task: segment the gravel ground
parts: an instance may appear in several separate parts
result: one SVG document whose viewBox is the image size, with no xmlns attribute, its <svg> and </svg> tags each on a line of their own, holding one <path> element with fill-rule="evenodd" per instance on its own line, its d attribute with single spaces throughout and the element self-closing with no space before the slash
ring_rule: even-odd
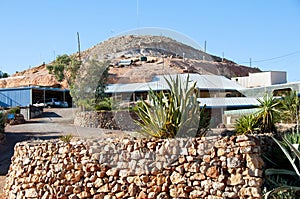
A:
<svg viewBox="0 0 300 199">
<path fill-rule="evenodd" d="M 124 137 L 128 136 L 129 132 L 124 132 L 116 130 L 99 129 L 93 128 L 88 128 L 78 127 L 73 125 L 74 114 L 76 110 L 72 108 L 66 108 L 62 109 L 56 108 L 51 108 L 49 109 L 44 109 L 43 115 L 39 118 L 32 119 L 28 121 L 24 124 L 16 125 L 11 126 L 11 125 L 6 126 L 5 131 L 6 138 L 7 142 L 1 145 L 0 146 L 0 199 L 4 198 L 3 188 L 5 183 L 5 176 L 7 173 L 10 164 L 10 160 L 13 155 L 14 147 L 17 142 L 33 139 L 40 139 L 44 140 L 51 139 L 55 139 L 65 135 L 71 134 L 75 137 L 93 138 L 102 137 Z"/>
</svg>

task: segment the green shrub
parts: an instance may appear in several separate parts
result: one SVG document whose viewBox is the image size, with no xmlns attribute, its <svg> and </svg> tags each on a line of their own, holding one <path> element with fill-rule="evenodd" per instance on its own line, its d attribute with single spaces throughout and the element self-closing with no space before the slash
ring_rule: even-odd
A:
<svg viewBox="0 0 300 199">
<path fill-rule="evenodd" d="M 64 142 L 69 143 L 73 137 L 73 135 L 69 134 L 67 135 L 62 136 L 61 135 L 60 140 Z"/>
<path fill-rule="evenodd" d="M 276 132 L 275 123 L 279 121 L 280 117 L 280 101 L 272 96 L 266 95 L 261 99 L 257 99 L 260 103 L 258 110 L 255 114 L 247 115 L 245 115 L 238 119 L 236 123 L 235 128 L 237 134 L 248 134 L 261 133 L 259 132 L 265 133 Z"/>
<path fill-rule="evenodd" d="M 259 126 L 259 122 L 257 116 L 253 114 L 249 114 L 251 115 L 244 115 L 237 120 L 235 125 L 235 129 L 236 133 L 240 135 L 243 134 L 252 134 L 256 133 L 260 131 Z"/>
<path fill-rule="evenodd" d="M 95 109 L 98 110 L 110 110 L 112 109 L 112 105 L 110 100 L 106 98 L 107 99 L 103 99 L 105 100 L 99 102 L 99 103 L 95 105 Z"/>
<path fill-rule="evenodd" d="M 280 102 L 280 107 L 279 107 L 282 113 L 280 118 L 283 122 L 288 123 L 295 123 L 299 122 L 300 104 L 300 103 L 297 92 L 295 91 L 294 91 L 286 94 Z"/>
<path fill-rule="evenodd" d="M 54 70 L 54 74 L 58 82 L 60 82 L 64 79 L 65 75 L 64 77 L 64 72 L 65 66 L 61 64 L 56 64 L 58 65 L 54 65 L 53 72 Z"/>
<path fill-rule="evenodd" d="M 20 107 L 13 107 L 15 108 L 11 108 L 8 112 L 8 113 L 13 114 L 20 114 Z"/>
<path fill-rule="evenodd" d="M 47 65 L 46 67 L 48 70 L 49 74 L 52 74 L 53 70 L 53 66 L 51 65 Z"/>
</svg>

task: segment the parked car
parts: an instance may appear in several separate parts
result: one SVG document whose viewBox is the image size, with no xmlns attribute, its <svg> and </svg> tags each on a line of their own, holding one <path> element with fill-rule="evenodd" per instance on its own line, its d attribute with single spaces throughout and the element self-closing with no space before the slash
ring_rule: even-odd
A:
<svg viewBox="0 0 300 199">
<path fill-rule="evenodd" d="M 64 108 L 68 108 L 69 106 L 67 101 L 62 102 L 62 105 L 60 105 Z"/>
<path fill-rule="evenodd" d="M 62 102 L 60 101 L 56 98 L 48 98 L 50 99 L 46 99 L 45 102 L 46 107 L 62 107 Z"/>
<path fill-rule="evenodd" d="M 33 104 L 33 106 L 38 107 L 46 107 L 46 103 L 41 102 L 37 101 L 37 102 Z"/>
</svg>

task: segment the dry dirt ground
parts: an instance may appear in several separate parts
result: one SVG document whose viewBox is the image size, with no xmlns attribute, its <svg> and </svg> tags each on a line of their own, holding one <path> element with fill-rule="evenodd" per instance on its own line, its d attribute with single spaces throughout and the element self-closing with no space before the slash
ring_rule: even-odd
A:
<svg viewBox="0 0 300 199">
<path fill-rule="evenodd" d="M 14 151 L 14 147 L 17 142 L 33 139 L 39 139 L 46 140 L 59 138 L 63 135 L 71 134 L 75 137 L 121 137 L 128 136 L 128 133 L 120 131 L 91 128 L 76 127 L 73 124 L 74 115 L 76 110 L 72 108 L 61 109 L 55 108 L 57 109 L 52 108 L 50 109 L 44 109 L 43 115 L 39 118 L 32 119 L 28 121 L 24 124 L 11 126 L 6 126 L 5 130 L 6 138 L 6 143 L 0 145 L 0 199 L 4 199 L 3 187 L 4 187 L 6 175 L 8 171 L 10 163 L 10 160 L 13 155 Z"/>
</svg>

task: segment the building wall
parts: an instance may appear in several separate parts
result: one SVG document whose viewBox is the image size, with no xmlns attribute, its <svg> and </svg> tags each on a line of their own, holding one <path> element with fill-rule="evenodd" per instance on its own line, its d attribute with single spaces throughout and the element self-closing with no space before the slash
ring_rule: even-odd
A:
<svg viewBox="0 0 300 199">
<path fill-rule="evenodd" d="M 261 73 L 249 73 L 249 82 L 248 87 L 260 87 L 267 86 L 271 85 L 271 73 L 269 72 L 263 72 Z"/>
<path fill-rule="evenodd" d="M 254 73 L 249 73 L 249 76 L 243 77 L 235 77 L 230 80 L 234 81 L 247 88 L 262 87 L 274 85 L 279 84 L 283 84 L 287 82 L 287 76 L 286 72 L 282 71 L 270 71 L 266 72 Z"/>
<path fill-rule="evenodd" d="M 5 107 L 14 107 L 18 106 L 25 107 L 30 105 L 31 103 L 31 90 L 32 89 L 28 88 L 20 89 L 6 89 L 0 90 L 0 106 Z"/>
<path fill-rule="evenodd" d="M 282 72 L 276 71 L 278 72 L 272 72 L 271 75 L 271 85 L 280 84 L 281 84 L 287 83 L 287 76 L 286 72 Z"/>
<path fill-rule="evenodd" d="M 235 77 L 230 80 L 232 80 L 244 87 L 247 88 L 249 87 L 249 76 L 245 76 L 247 77 Z"/>
</svg>

